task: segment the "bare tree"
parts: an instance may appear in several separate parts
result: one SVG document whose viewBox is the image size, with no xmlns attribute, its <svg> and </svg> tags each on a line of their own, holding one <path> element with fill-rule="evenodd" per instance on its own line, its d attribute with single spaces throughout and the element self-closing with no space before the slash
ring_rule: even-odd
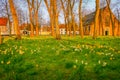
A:
<svg viewBox="0 0 120 80">
<path fill-rule="evenodd" d="M 34 17 L 36 24 L 35 22 L 36 26 L 36 36 L 40 35 L 39 34 L 39 21 L 38 16 L 39 18 L 38 13 L 42 0 L 36 0 L 35 4 L 36 2 L 35 6 L 36 4 L 36 7 L 34 7 L 34 14 L 35 12 Z"/>
<path fill-rule="evenodd" d="M 94 30 L 93 39 L 96 39 L 97 35 L 97 30 L 98 32 L 97 27 L 99 23 L 99 0 L 96 0 L 96 6 L 95 19 Z"/>
<path fill-rule="evenodd" d="M 80 0 L 79 3 L 79 20 L 80 32 L 79 32 L 81 36 L 82 39 L 83 37 L 83 29 L 82 16 L 82 0 Z"/>
<path fill-rule="evenodd" d="M 67 17 L 68 21 L 69 34 L 71 37 L 71 32 L 73 28 L 73 35 L 77 34 L 76 33 L 75 26 L 75 16 L 73 12 L 75 3 L 75 0 L 68 0 L 67 6 L 68 12 L 67 16 L 69 17 Z"/>
<path fill-rule="evenodd" d="M 102 21 L 104 21 L 102 16 L 105 14 L 102 14 L 103 10 L 104 9 L 100 9 L 99 18 L 99 35 L 102 35 L 103 37 L 104 33 L 104 25 L 103 27 L 104 22 Z M 105 0 L 100 0 L 100 8 L 102 8 L 106 6 L 106 4 Z M 101 34 L 101 32 L 102 32 L 102 33 Z"/>
<path fill-rule="evenodd" d="M 33 24 L 34 26 L 33 22 L 34 24 L 33 20 L 32 16 L 33 17 L 32 13 L 33 13 L 34 4 L 34 0 L 30 1 L 31 0 L 27 0 L 29 12 L 29 17 L 31 30 L 30 36 L 33 37 L 34 35 L 34 29 Z"/>
<path fill-rule="evenodd" d="M 120 36 L 120 21 L 119 23 L 120 15 L 120 9 L 118 8 L 115 10 L 117 11 L 118 21 L 118 32 L 117 30 L 118 36 Z"/>
<path fill-rule="evenodd" d="M 110 18 L 112 25 L 112 36 L 115 36 L 114 31 L 115 26 L 114 25 L 114 21 L 112 17 L 112 13 L 110 8 L 110 4 L 111 0 L 106 0 L 107 5 L 109 10 Z"/>
<path fill-rule="evenodd" d="M 15 8 L 13 0 L 9 0 L 9 4 L 11 13 L 12 15 L 13 23 L 16 33 L 16 39 L 21 39 L 20 30 L 18 26 L 19 26 L 19 22 L 18 17 L 16 12 L 16 8 Z"/>
<path fill-rule="evenodd" d="M 53 10 L 52 12 L 53 6 L 52 7 L 53 3 L 54 0 L 51 0 L 47 1 L 49 0 L 44 0 L 45 4 L 47 8 L 47 10 L 49 14 L 50 20 L 51 31 L 51 35 L 54 36 L 55 36 L 54 25 L 53 20 L 54 22 L 53 17 Z"/>
<path fill-rule="evenodd" d="M 59 12 L 58 11 L 57 0 L 54 0 L 53 3 L 53 14 L 56 15 L 52 18 L 54 18 L 54 23 L 56 34 L 56 39 L 59 40 L 61 39 L 60 32 L 58 24 L 58 16 Z"/>
<path fill-rule="evenodd" d="M 70 1 L 72 0 L 60 0 L 62 9 L 63 9 L 64 19 L 66 29 L 66 33 L 70 35 L 71 37 L 71 32 L 73 28 L 73 34 L 75 35 L 76 34 L 75 21 L 74 7 L 76 1 L 74 0 Z M 68 32 L 69 30 L 69 34 Z"/>
<path fill-rule="evenodd" d="M 36 23 L 36 36 L 40 35 L 39 34 L 39 24 L 38 13 L 42 0 L 35 0 L 29 1 L 31 0 L 27 0 L 29 12 L 30 23 L 31 29 L 31 37 L 35 36 L 34 35 L 34 26 Z"/>
<path fill-rule="evenodd" d="M 68 23 L 67 19 L 68 15 L 67 6 L 67 0 L 60 0 L 62 9 L 63 9 L 64 19 L 64 21 L 66 29 L 66 33 L 68 36 L 68 28 L 67 21 Z"/>
<path fill-rule="evenodd" d="M 60 10 L 58 10 L 58 4 L 57 6 L 58 1 L 56 0 L 49 0 L 51 1 L 44 0 L 45 3 L 49 14 L 50 20 L 50 24 L 52 31 L 51 30 L 52 36 L 54 36 L 57 40 L 61 39 L 60 34 L 58 23 L 58 18 Z"/>
<path fill-rule="evenodd" d="M 101 35 L 103 36 L 104 35 L 104 31 L 103 22 L 103 16 L 102 18 L 103 14 L 102 15 L 103 10 L 101 8 L 100 12 L 99 16 L 100 14 L 99 19 L 99 35 Z M 101 34 L 101 30 L 102 30 L 102 34 Z M 100 30 L 100 28 L 101 28 L 101 29 Z"/>
</svg>

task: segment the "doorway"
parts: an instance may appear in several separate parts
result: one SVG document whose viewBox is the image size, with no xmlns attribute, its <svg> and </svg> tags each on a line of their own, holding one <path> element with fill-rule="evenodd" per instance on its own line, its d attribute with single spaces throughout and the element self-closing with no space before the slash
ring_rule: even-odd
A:
<svg viewBox="0 0 120 80">
<path fill-rule="evenodd" d="M 109 31 L 105 31 L 105 36 L 108 36 L 109 35 Z"/>
</svg>

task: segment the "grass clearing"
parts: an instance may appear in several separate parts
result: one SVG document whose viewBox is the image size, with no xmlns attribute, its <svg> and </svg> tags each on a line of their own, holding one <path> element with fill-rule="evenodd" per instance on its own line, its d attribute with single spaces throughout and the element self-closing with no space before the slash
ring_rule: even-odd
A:
<svg viewBox="0 0 120 80">
<path fill-rule="evenodd" d="M 84 39 L 80 39 L 79 37 L 68 37 L 64 36 L 63 35 L 62 40 L 56 40 L 53 38 L 49 36 L 42 36 L 34 38 L 31 39 L 27 37 L 23 37 L 23 39 L 21 40 L 13 40 L 12 38 L 5 40 L 5 42 L 1 45 L 0 46 L 0 76 L 1 80 L 119 80 L 120 78 L 120 38 L 116 37 L 99 37 L 95 40 L 89 37 L 85 37 Z"/>
</svg>

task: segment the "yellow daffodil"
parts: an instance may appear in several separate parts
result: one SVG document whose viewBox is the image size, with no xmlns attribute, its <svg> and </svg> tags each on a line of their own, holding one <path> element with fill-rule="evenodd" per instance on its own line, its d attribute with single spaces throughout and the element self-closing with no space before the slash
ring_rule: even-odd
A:
<svg viewBox="0 0 120 80">
<path fill-rule="evenodd" d="M 111 60 L 113 60 L 112 56 L 110 59 Z"/>
<path fill-rule="evenodd" d="M 88 65 L 87 61 L 85 64 L 86 65 Z"/>
<path fill-rule="evenodd" d="M 4 61 L 1 61 L 1 64 L 4 64 Z"/>
<path fill-rule="evenodd" d="M 76 58 L 75 62 L 78 63 L 78 60 Z"/>
<path fill-rule="evenodd" d="M 103 62 L 103 65 L 101 66 L 105 67 L 107 64 L 107 62 Z"/>
<path fill-rule="evenodd" d="M 84 63 L 83 59 L 82 62 L 81 60 L 82 64 Z"/>
<path fill-rule="evenodd" d="M 7 64 L 10 64 L 12 62 L 8 61 Z"/>
<path fill-rule="evenodd" d="M 74 65 L 73 68 L 76 69 L 77 67 L 78 66 Z"/>
<path fill-rule="evenodd" d="M 19 50 L 19 54 L 21 54 L 21 55 L 25 53 L 23 52 L 25 51 Z"/>
</svg>

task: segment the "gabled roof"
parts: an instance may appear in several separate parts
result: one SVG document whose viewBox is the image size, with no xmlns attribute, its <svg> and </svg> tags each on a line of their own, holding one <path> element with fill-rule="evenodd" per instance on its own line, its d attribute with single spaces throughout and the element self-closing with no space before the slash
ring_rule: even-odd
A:
<svg viewBox="0 0 120 80">
<path fill-rule="evenodd" d="M 83 21 L 83 25 L 88 25 L 92 23 L 94 21 L 95 17 L 95 11 L 91 13 L 85 16 L 84 15 Z M 100 9 L 100 11 L 102 11 L 106 9 L 108 7 L 106 6 Z"/>
<path fill-rule="evenodd" d="M 9 19 L 1 17 L 0 18 L 0 26 L 6 26 L 7 24 L 7 20 Z"/>
<path fill-rule="evenodd" d="M 95 17 L 95 12 L 93 12 L 87 15 L 83 18 L 83 23 L 84 25 L 88 25 L 92 23 L 90 22 L 93 22 Z"/>
</svg>

